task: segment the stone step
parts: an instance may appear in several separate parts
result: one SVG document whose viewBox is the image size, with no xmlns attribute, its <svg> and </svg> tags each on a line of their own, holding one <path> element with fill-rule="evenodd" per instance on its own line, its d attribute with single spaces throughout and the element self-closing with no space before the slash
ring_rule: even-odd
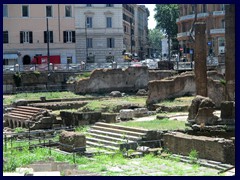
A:
<svg viewBox="0 0 240 180">
<path fill-rule="evenodd" d="M 90 133 L 87 135 L 90 135 L 92 137 L 105 140 L 116 142 L 128 143 L 132 143 L 135 141 L 125 139 L 121 137 L 122 138 L 112 137 L 107 135 L 103 135 L 94 133 Z"/>
<path fill-rule="evenodd" d="M 112 141 L 101 139 L 96 138 L 92 137 L 86 137 L 86 141 L 89 141 L 98 143 L 104 145 L 108 145 L 117 147 L 121 145 L 119 144 L 123 142 Z"/>
<path fill-rule="evenodd" d="M 22 111 L 36 113 L 40 111 L 38 110 L 30 109 L 22 108 L 18 106 L 17 108 L 13 108 L 13 110 Z"/>
<path fill-rule="evenodd" d="M 45 110 L 45 109 L 33 107 L 31 106 L 18 106 L 15 108 L 19 108 L 31 110 L 39 110 L 37 111 Z"/>
<path fill-rule="evenodd" d="M 12 110 L 11 113 L 15 113 L 20 114 L 29 115 L 33 116 L 37 114 L 37 112 L 29 112 L 24 110 L 18 109 L 14 109 L 16 110 Z"/>
<path fill-rule="evenodd" d="M 117 133 L 123 135 L 121 136 L 129 135 L 137 137 L 141 137 L 146 135 L 146 133 L 143 133 L 130 131 L 118 129 L 114 129 L 109 127 L 95 126 L 95 125 L 91 127 L 92 129 L 104 131 L 109 132 Z"/>
<path fill-rule="evenodd" d="M 123 126 L 119 125 L 106 123 L 100 122 L 96 122 L 94 126 L 98 126 L 110 128 L 115 129 L 124 130 L 134 132 L 145 133 L 149 132 L 145 129 L 137 128 Z"/>
<path fill-rule="evenodd" d="M 18 117 L 22 117 L 27 119 L 33 117 L 30 115 L 28 115 L 16 113 L 9 112 L 11 113 L 8 113 L 9 117 L 12 116 Z"/>
<path fill-rule="evenodd" d="M 7 118 L 12 119 L 10 118 L 21 120 L 26 120 L 29 118 L 17 116 L 14 115 L 4 114 L 4 118 Z"/>
<path fill-rule="evenodd" d="M 137 136 L 125 135 L 123 137 L 123 134 L 115 133 L 106 131 L 91 129 L 90 128 L 89 132 L 95 134 L 108 136 L 118 138 L 124 138 L 129 140 L 136 141 L 141 140 L 142 138 L 138 136 L 136 137 Z"/>
<path fill-rule="evenodd" d="M 105 148 L 106 149 L 110 149 L 116 151 L 120 149 L 119 147 L 118 147 L 107 145 L 104 146 L 95 142 L 89 141 L 86 142 L 87 146 L 88 146 L 92 147 L 90 146 L 96 147 Z"/>
</svg>

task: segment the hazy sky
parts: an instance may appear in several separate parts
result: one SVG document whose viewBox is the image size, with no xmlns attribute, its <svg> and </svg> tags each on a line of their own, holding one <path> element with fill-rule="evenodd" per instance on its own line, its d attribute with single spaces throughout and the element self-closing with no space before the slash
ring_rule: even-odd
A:
<svg viewBox="0 0 240 180">
<path fill-rule="evenodd" d="M 148 19 L 148 28 L 150 29 L 154 29 L 156 25 L 156 22 L 154 18 L 155 10 L 154 12 L 155 4 L 143 4 L 149 9 L 150 15 Z"/>
</svg>

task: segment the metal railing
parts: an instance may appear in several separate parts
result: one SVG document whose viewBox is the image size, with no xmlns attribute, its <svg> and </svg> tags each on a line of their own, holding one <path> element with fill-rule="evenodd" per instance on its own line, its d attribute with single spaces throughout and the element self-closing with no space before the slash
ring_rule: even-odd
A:
<svg viewBox="0 0 240 180">
<path fill-rule="evenodd" d="M 137 67 L 146 66 L 150 69 L 158 69 L 158 61 L 154 60 L 146 62 L 147 61 L 137 62 L 126 62 L 120 63 L 116 62 L 110 63 L 96 63 L 76 64 L 51 64 L 48 69 L 48 64 L 40 64 L 20 65 L 4 65 L 3 68 L 3 72 L 7 73 L 24 72 L 42 71 L 63 72 L 72 72 L 87 71 L 91 71 L 99 68 L 108 69 L 116 69 L 122 68 L 120 69 L 125 69 L 129 67 Z M 183 62 L 171 60 L 174 64 L 174 70 L 191 69 L 195 68 L 194 67 L 194 62 Z M 218 58 L 216 57 L 208 57 L 207 60 L 207 66 L 217 66 L 218 64 Z"/>
</svg>

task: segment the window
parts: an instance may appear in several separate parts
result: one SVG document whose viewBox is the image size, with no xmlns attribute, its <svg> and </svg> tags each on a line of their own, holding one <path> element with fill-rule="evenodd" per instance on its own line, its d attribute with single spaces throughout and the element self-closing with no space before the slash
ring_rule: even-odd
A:
<svg viewBox="0 0 240 180">
<path fill-rule="evenodd" d="M 202 7 L 202 11 L 204 14 L 207 10 L 206 4 L 203 4 Z"/>
<path fill-rule="evenodd" d="M 53 43 L 53 31 L 49 31 L 49 43 Z M 44 43 L 47 43 L 47 31 L 44 31 Z"/>
<path fill-rule="evenodd" d="M 88 28 L 92 28 L 92 17 L 87 17 L 86 20 L 86 27 Z"/>
<path fill-rule="evenodd" d="M 86 44 L 87 48 L 93 48 L 92 39 L 93 38 L 87 38 L 87 39 L 86 43 L 88 44 Z"/>
<path fill-rule="evenodd" d="M 195 4 L 191 5 L 192 9 L 192 12 L 190 13 L 194 14 L 195 12 L 195 5 L 193 5 Z"/>
<path fill-rule="evenodd" d="M 223 11 L 225 11 L 225 4 L 221 4 L 220 6 L 220 10 Z"/>
<path fill-rule="evenodd" d="M 8 31 L 3 31 L 3 43 L 8 43 Z"/>
<path fill-rule="evenodd" d="M 72 56 L 67 56 L 67 64 L 72 64 Z"/>
<path fill-rule="evenodd" d="M 75 31 L 63 31 L 63 34 L 64 38 L 63 36 L 64 42 L 65 43 L 75 43 Z"/>
<path fill-rule="evenodd" d="M 86 7 L 92 7 L 92 4 L 86 4 Z"/>
<path fill-rule="evenodd" d="M 225 28 L 225 20 L 223 20 L 225 19 L 221 20 L 221 28 Z"/>
<path fill-rule="evenodd" d="M 106 20 L 106 24 L 107 22 L 106 27 L 108 28 L 112 28 L 112 17 L 107 17 Z"/>
<path fill-rule="evenodd" d="M 8 17 L 8 5 L 3 5 L 3 17 Z"/>
<path fill-rule="evenodd" d="M 52 17 L 52 6 L 46 6 L 46 17 Z"/>
<path fill-rule="evenodd" d="M 220 42 L 218 42 L 219 46 L 225 46 L 225 39 L 223 37 L 219 37 L 218 41 Z"/>
<path fill-rule="evenodd" d="M 106 4 L 106 7 L 113 7 L 113 4 Z"/>
<path fill-rule="evenodd" d="M 33 43 L 33 35 L 32 31 L 20 31 L 20 43 Z"/>
<path fill-rule="evenodd" d="M 29 9 L 28 5 L 23 5 L 22 8 L 22 17 L 29 17 Z"/>
<path fill-rule="evenodd" d="M 65 17 L 72 17 L 72 10 L 71 6 L 65 6 Z"/>
<path fill-rule="evenodd" d="M 114 38 L 107 38 L 107 48 L 114 48 Z"/>
</svg>

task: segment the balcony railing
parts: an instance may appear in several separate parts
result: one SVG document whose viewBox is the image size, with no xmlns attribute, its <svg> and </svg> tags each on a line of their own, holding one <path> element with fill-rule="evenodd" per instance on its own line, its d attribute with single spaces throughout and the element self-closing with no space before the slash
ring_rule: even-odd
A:
<svg viewBox="0 0 240 180">
<path fill-rule="evenodd" d="M 220 28 L 222 29 L 210 29 L 210 34 L 224 34 L 225 32 L 225 28 Z"/>
<path fill-rule="evenodd" d="M 213 16 L 218 16 L 225 15 L 225 11 L 214 11 L 213 14 Z"/>
<path fill-rule="evenodd" d="M 191 15 L 182 16 L 176 19 L 176 22 L 187 20 L 194 19 L 195 18 L 195 14 L 189 14 Z M 209 13 L 198 13 L 197 16 L 197 18 L 201 18 L 209 16 Z"/>
</svg>

